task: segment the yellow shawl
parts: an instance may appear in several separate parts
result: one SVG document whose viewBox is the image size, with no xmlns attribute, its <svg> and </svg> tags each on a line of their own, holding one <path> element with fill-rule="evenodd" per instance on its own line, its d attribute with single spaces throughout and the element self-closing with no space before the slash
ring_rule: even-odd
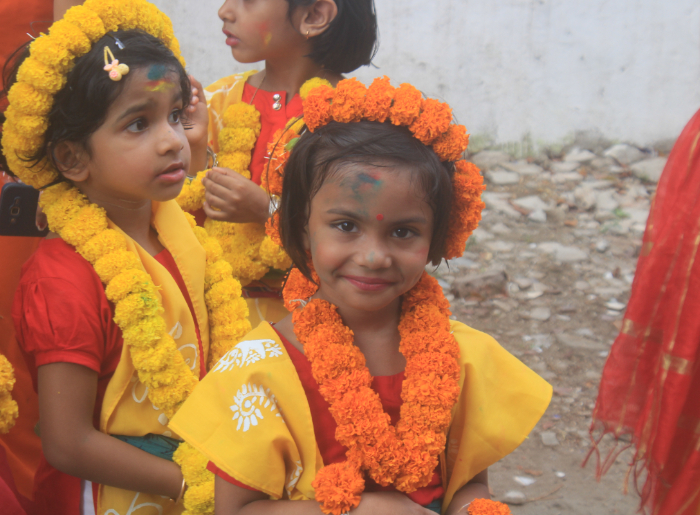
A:
<svg viewBox="0 0 700 515">
<path fill-rule="evenodd" d="M 171 274 L 153 257 L 110 221 L 109 227 L 120 232 L 126 237 L 129 249 L 137 254 L 145 270 L 159 288 L 167 328 L 175 340 L 181 353 L 192 370 L 199 378 L 201 361 L 206 364 L 209 344 L 208 316 L 204 298 L 205 253 L 176 202 L 169 201 L 162 203 L 154 203 L 152 224 L 158 233 L 160 242 L 170 251 L 182 276 L 191 300 L 201 335 L 204 356 L 200 356 L 194 321 L 183 294 Z M 132 436 L 141 436 L 152 433 L 178 438 L 167 428 L 168 418 L 153 406 L 147 396 L 148 390 L 139 380 L 131 360 L 129 349 L 124 345 L 118 366 L 106 389 L 100 419 L 100 429 L 103 433 Z M 126 514 L 135 511 L 137 506 L 151 509 L 143 512 L 163 515 L 179 514 L 182 510 L 181 503 L 177 505 L 166 498 L 100 485 L 98 497 L 98 513 Z"/>
<path fill-rule="evenodd" d="M 171 421 L 170 428 L 205 455 L 225 472 L 243 483 L 266 493 L 273 499 L 314 499 L 311 483 L 323 463 L 315 438 L 310 409 L 295 368 L 275 330 L 263 322 L 218 362 Z M 455 492 L 477 474 L 514 450 L 526 437 L 543 414 L 551 398 L 552 387 L 503 348 L 491 337 L 458 322 L 450 323 L 460 347 L 461 393 L 453 412 L 453 420 L 449 431 L 446 457 L 442 455 L 443 480 L 446 490 L 443 506 L 445 511 Z"/>
</svg>

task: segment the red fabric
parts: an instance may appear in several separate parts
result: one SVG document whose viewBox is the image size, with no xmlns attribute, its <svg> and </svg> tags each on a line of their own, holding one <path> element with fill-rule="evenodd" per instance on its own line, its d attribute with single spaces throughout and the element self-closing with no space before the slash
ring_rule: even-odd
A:
<svg viewBox="0 0 700 515">
<path fill-rule="evenodd" d="M 687 125 L 673 148 L 659 183 L 645 233 L 629 302 L 622 329 L 613 345 L 604 369 L 594 414 L 593 430 L 600 429 L 618 436 L 630 434 L 637 449 L 633 476 L 640 479 L 642 470 L 648 471 L 647 479 L 639 485 L 643 503 L 652 508 L 654 515 L 697 515 L 700 503 L 700 254 L 700 110 Z M 598 468 L 603 474 L 616 454 L 612 453 Z"/>
<path fill-rule="evenodd" d="M 262 128 L 254 148 L 250 167 L 251 175 L 251 180 L 257 184 L 261 184 L 261 179 L 267 160 L 267 143 L 272 140 L 276 131 L 283 128 L 290 118 L 301 116 L 303 111 L 301 98 L 298 94 L 294 95 L 287 105 L 286 100 L 286 95 L 285 91 L 277 92 L 271 92 L 257 89 L 246 82 L 241 101 L 251 104 L 251 98 L 255 107 L 260 113 Z M 272 96 L 276 94 L 280 95 L 279 101 L 281 108 L 277 111 L 272 107 L 275 102 Z"/>
<path fill-rule="evenodd" d="M 2 506 L 2 511 L 3 515 L 27 515 L 28 512 L 32 514 L 33 503 L 19 493 L 16 488 L 12 472 L 7 461 L 4 447 L 0 446 L 0 506 Z"/>
<path fill-rule="evenodd" d="M 12 313 L 18 340 L 31 374 L 35 390 L 37 385 L 37 367 L 58 362 L 73 363 L 88 367 L 98 373 L 98 385 L 93 419 L 95 428 L 99 428 L 99 417 L 106 388 L 119 362 L 123 344 L 121 331 L 113 320 L 113 305 L 108 301 L 102 284 L 94 268 L 69 245 L 59 238 L 42 240 L 37 250 L 23 267 L 19 286 L 15 296 Z M 48 463 L 42 453 L 34 481 L 34 494 L 37 515 L 76 515 L 80 513 L 81 479 L 60 472 Z M 167 249 L 154 256 L 173 276 L 192 310 L 190 299 L 174 260 Z M 201 341 L 197 330 L 201 356 Z"/>
<path fill-rule="evenodd" d="M 312 417 L 316 440 L 325 465 L 345 461 L 346 448 L 335 439 L 337 425 L 329 410 L 329 405 L 321 395 L 317 382 L 313 377 L 310 364 L 304 355 L 278 332 L 280 338 L 295 367 L 307 397 Z M 372 387 L 378 394 L 385 412 L 390 416 L 391 423 L 395 425 L 400 417 L 400 408 L 402 403 L 401 390 L 404 377 L 404 372 L 389 376 L 375 376 L 372 383 Z M 439 464 L 429 484 L 407 495 L 415 502 L 424 506 L 437 499 L 441 499 L 444 494 L 441 479 Z M 226 480 L 239 486 L 249 489 L 251 488 L 228 475 L 210 462 L 209 470 Z M 393 486 L 382 487 L 367 477 L 364 490 L 368 492 L 387 491 L 397 491 Z"/>
</svg>

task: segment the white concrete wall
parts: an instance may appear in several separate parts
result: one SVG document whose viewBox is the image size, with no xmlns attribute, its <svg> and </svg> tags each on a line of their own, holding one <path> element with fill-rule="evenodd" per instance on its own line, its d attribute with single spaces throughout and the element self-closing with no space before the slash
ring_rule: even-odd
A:
<svg viewBox="0 0 700 515">
<path fill-rule="evenodd" d="M 700 106 L 700 3 L 696 0 L 433 0 L 376 0 L 381 42 L 374 68 L 363 68 L 356 74 L 368 84 L 374 76 L 387 74 L 395 84 L 408 80 L 429 96 L 438 96 L 451 104 L 458 119 L 474 134 L 487 134 L 500 143 L 517 141 L 529 134 L 535 143 L 559 142 L 576 131 L 596 128 L 609 138 L 645 145 L 661 139 L 676 137 L 684 124 Z M 217 14 L 221 0 L 158 0 L 154 1 L 171 16 L 191 72 L 207 83 L 227 74 L 249 68 L 234 62 L 225 44 Z"/>
</svg>

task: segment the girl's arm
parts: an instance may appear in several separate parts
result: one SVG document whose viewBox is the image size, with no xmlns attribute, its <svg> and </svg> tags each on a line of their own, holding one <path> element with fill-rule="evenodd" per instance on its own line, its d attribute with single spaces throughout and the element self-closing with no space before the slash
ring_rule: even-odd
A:
<svg viewBox="0 0 700 515">
<path fill-rule="evenodd" d="M 446 515 L 468 514 L 466 506 L 473 500 L 479 498 L 490 499 L 490 494 L 488 484 L 488 469 L 484 469 L 456 492 L 446 512 Z"/>
<path fill-rule="evenodd" d="M 95 429 L 93 425 L 93 416 L 98 380 L 96 372 L 84 366 L 70 363 L 54 363 L 38 367 L 38 389 L 40 420 L 40 430 L 43 452 L 48 462 L 60 471 L 87 480 L 128 490 L 165 496 L 174 499 L 178 497 L 182 484 L 182 475 L 177 465 L 167 460 L 156 457 Z"/>
<path fill-rule="evenodd" d="M 324 515 L 320 508 L 319 503 L 315 501 L 270 500 L 268 496 L 261 492 L 249 490 L 230 483 L 217 476 L 215 480 L 215 515 Z M 350 515 L 434 515 L 433 512 L 415 503 L 403 494 L 392 492 L 377 492 L 373 493 L 364 493 L 358 507 L 350 511 Z"/>
</svg>

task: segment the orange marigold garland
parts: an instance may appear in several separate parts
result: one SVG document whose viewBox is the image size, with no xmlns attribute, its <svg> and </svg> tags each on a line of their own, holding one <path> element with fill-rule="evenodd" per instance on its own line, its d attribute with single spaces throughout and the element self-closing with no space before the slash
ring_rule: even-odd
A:
<svg viewBox="0 0 700 515">
<path fill-rule="evenodd" d="M 295 332 L 311 364 L 313 374 L 337 424 L 336 439 L 348 449 L 345 462 L 320 469 L 313 483 L 317 499 L 325 512 L 337 515 L 358 506 L 364 483 L 363 472 L 380 485 L 394 484 L 399 491 L 411 492 L 428 484 L 438 464 L 438 456 L 444 450 L 446 433 L 451 419 L 451 411 L 459 395 L 458 345 L 450 333 L 449 306 L 436 280 L 427 274 L 404 296 L 399 332 L 401 336 L 400 349 L 407 361 L 406 374 L 402 390 L 401 418 L 395 428 L 383 409 L 378 395 L 371 387 L 372 378 L 366 367 L 363 354 L 353 343 L 353 333 L 343 323 L 335 307 L 324 300 L 316 299 L 305 302 L 316 290 L 316 286 L 294 268 L 284 289 L 285 305 L 290 309 L 297 307 L 293 314 Z"/>
<path fill-rule="evenodd" d="M 388 77 L 384 76 L 373 79 L 372 83 L 369 87 L 365 98 L 364 111 L 364 118 L 370 121 L 384 122 L 387 118 L 394 98 L 395 89 L 390 83 Z"/>
<path fill-rule="evenodd" d="M 445 258 L 450 259 L 461 256 L 464 251 L 467 239 L 478 225 L 481 218 L 481 212 L 486 205 L 480 199 L 482 191 L 486 188 L 483 184 L 483 178 L 475 164 L 461 160 L 455 163 L 455 170 L 453 178 L 453 203 L 450 214 L 450 223 L 446 241 Z"/>
<path fill-rule="evenodd" d="M 365 97 L 367 89 L 364 85 L 355 78 L 351 78 L 339 82 L 336 88 L 331 107 L 331 114 L 334 120 L 343 123 L 356 122 L 362 120 Z"/>
<path fill-rule="evenodd" d="M 391 123 L 395 125 L 403 125 L 410 126 L 419 115 L 422 103 L 422 94 L 413 86 L 404 82 L 395 90 L 394 99 L 389 115 Z"/>
</svg>

